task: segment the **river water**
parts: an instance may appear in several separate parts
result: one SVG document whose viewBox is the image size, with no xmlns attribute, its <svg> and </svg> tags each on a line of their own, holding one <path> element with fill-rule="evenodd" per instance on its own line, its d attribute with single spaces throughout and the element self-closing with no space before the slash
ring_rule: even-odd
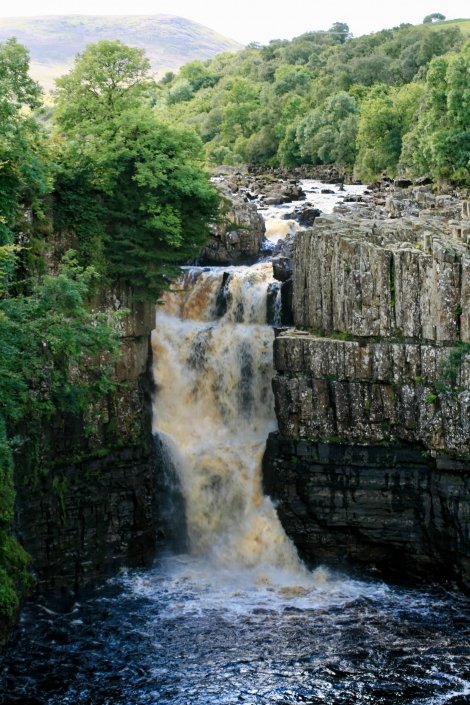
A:
<svg viewBox="0 0 470 705">
<path fill-rule="evenodd" d="M 187 268 L 158 311 L 153 339 L 155 384 L 154 431 L 170 477 L 182 499 L 167 509 L 175 527 L 185 538 L 185 551 L 159 557 L 151 570 L 124 571 L 64 614 L 50 602 L 32 603 L 25 607 L 20 627 L 0 669 L 0 704 L 34 705 L 194 705 L 292 703 L 437 705 L 470 703 L 470 601 L 458 591 L 436 587 L 425 589 L 399 587 L 335 573 L 321 566 L 305 567 L 282 528 L 271 500 L 262 494 L 261 461 L 267 434 L 276 428 L 271 387 L 273 329 L 266 324 L 268 291 L 272 278 L 272 264 L 265 262 L 249 267 Z"/>
</svg>

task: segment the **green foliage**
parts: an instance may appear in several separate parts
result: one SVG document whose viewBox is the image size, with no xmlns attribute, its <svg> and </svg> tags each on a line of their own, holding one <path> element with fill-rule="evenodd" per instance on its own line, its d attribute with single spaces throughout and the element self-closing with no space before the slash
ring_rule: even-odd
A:
<svg viewBox="0 0 470 705">
<path fill-rule="evenodd" d="M 57 117 L 56 157 L 58 164 L 55 206 L 55 220 L 58 230 L 71 230 L 79 235 L 78 250 L 81 263 L 92 262 L 103 273 L 132 286 L 138 298 L 157 298 L 167 279 L 175 274 L 177 265 L 196 256 L 208 237 L 210 222 L 216 218 L 218 200 L 215 190 L 200 167 L 201 143 L 192 130 L 174 127 L 157 119 L 146 99 L 148 64 L 138 50 L 131 49 L 118 42 L 101 42 L 89 47 L 77 60 L 75 69 L 60 81 L 57 99 Z M 186 78 L 180 80 L 199 86 L 211 80 L 201 63 L 195 61 L 185 69 Z M 112 80 L 105 78 L 116 63 L 119 67 Z M 229 116 L 225 114 L 223 123 L 228 130 Z M 235 108 L 232 112 L 232 126 L 237 120 Z"/>
<path fill-rule="evenodd" d="M 415 125 L 406 136 L 401 162 L 411 173 L 428 172 L 438 181 L 453 180 L 470 186 L 470 85 L 468 79 L 470 71 L 470 40 L 460 52 L 433 59 L 427 73 L 425 91 L 422 106 Z"/>
<path fill-rule="evenodd" d="M 31 235 L 31 223 L 33 218 L 41 216 L 40 200 L 50 187 L 49 177 L 45 163 L 46 151 L 43 134 L 37 123 L 31 116 L 31 111 L 39 105 L 40 87 L 28 76 L 28 54 L 25 48 L 18 44 L 13 38 L 4 43 L 0 43 L 0 245 L 10 244 L 21 231 L 23 237 Z"/>
<path fill-rule="evenodd" d="M 443 21 L 446 19 L 444 15 L 440 13 L 433 13 L 424 17 L 423 21 L 423 25 L 424 24 L 430 23 L 438 21 Z"/>
<path fill-rule="evenodd" d="M 358 177 L 364 180 L 372 180 L 383 174 L 393 175 L 401 153 L 401 137 L 400 118 L 391 96 L 387 95 L 373 95 L 362 104 L 357 136 L 357 157 L 355 169 Z"/>
<path fill-rule="evenodd" d="M 13 535 L 0 526 L 0 621 L 10 620 L 14 617 L 19 607 L 20 599 L 25 595 L 32 584 L 32 578 L 28 569 L 29 563 L 29 557 Z"/>
<path fill-rule="evenodd" d="M 0 301 L 0 618 L 11 618 L 18 608 L 19 600 L 29 586 L 28 558 L 11 534 L 14 502 L 14 452 L 19 448 L 30 448 L 31 457 L 39 456 L 34 447 L 43 435 L 43 426 L 58 412 L 77 413 L 83 411 L 90 402 L 105 395 L 113 387 L 112 376 L 118 349 L 118 341 L 113 320 L 103 314 L 90 312 L 86 304 L 86 298 L 96 274 L 91 268 L 85 270 L 78 266 L 72 253 L 68 254 L 56 276 L 45 276 L 41 281 L 31 282 L 29 294 L 12 294 L 14 269 L 17 258 L 14 247 L 0 247 L 1 278 Z"/>
<path fill-rule="evenodd" d="M 159 84 L 160 97 L 155 110 L 177 122 L 185 122 L 198 131 L 204 143 L 206 160 L 211 164 L 250 162 L 261 164 L 294 166 L 305 163 L 335 163 L 346 170 L 355 165 L 356 175 L 369 179 L 385 173 L 393 177 L 399 169 L 428 171 L 430 145 L 419 145 L 426 132 L 416 130 L 417 120 L 427 112 L 429 127 L 433 120 L 430 111 L 432 101 L 424 101 L 426 75 L 431 62 L 440 56 L 445 63 L 450 51 L 460 52 L 464 39 L 465 23 L 447 23 L 442 26 L 424 25 L 418 26 L 406 25 L 353 39 L 345 23 L 337 22 L 326 32 L 309 32 L 291 41 L 274 40 L 264 47 L 253 44 L 237 54 L 224 55 L 204 64 L 192 62 L 172 80 L 166 79 Z M 449 168 L 449 178 L 467 178 L 466 150 L 467 130 L 463 127 L 450 135 L 436 134 L 431 142 L 437 159 L 443 160 L 442 154 L 453 152 L 454 168 Z M 455 93 L 457 114 L 466 101 L 463 70 Z M 336 106 L 347 106 L 346 111 L 336 116 Z M 419 152 L 413 165 L 413 151 Z"/>
<path fill-rule="evenodd" d="M 462 365 L 465 360 L 470 353 L 470 343 L 459 341 L 450 351 L 447 359 L 442 366 L 436 387 L 441 394 L 451 394 L 456 392 L 458 388 L 458 382 Z M 460 315 L 457 311 L 455 315 Z"/>
<path fill-rule="evenodd" d="M 91 133 L 113 130 L 115 116 L 124 109 L 128 110 L 139 106 L 142 96 L 151 84 L 149 77 L 150 65 L 141 49 L 128 47 L 119 41 L 104 40 L 88 45 L 84 52 L 76 57 L 74 70 L 57 80 L 56 118 L 64 134 L 72 136 L 86 138 Z"/>
<path fill-rule="evenodd" d="M 349 26 L 345 23 L 341 22 L 335 22 L 329 30 L 329 34 L 333 37 L 335 41 L 343 45 L 348 39 L 353 38 L 349 30 Z"/>
<path fill-rule="evenodd" d="M 297 127 L 296 138 L 301 156 L 314 163 L 339 163 L 351 167 L 354 163 L 357 126 L 357 110 L 355 100 L 345 92 L 339 92 L 330 97 L 321 108 L 309 112 Z"/>
<path fill-rule="evenodd" d="M 438 396 L 436 392 L 432 391 L 430 391 L 426 396 L 426 402 L 429 404 L 435 404 L 438 400 Z"/>
</svg>

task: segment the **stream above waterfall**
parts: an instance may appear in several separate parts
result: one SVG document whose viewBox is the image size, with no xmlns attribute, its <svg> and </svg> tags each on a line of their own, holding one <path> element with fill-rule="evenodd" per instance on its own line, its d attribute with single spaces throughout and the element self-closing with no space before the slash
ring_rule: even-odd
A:
<svg viewBox="0 0 470 705">
<path fill-rule="evenodd" d="M 462 705 L 470 702 L 470 608 L 468 599 L 454 589 L 400 587 L 331 571 L 321 566 L 305 566 L 282 528 L 272 501 L 262 493 L 261 462 L 267 435 L 276 428 L 271 382 L 273 329 L 269 324 L 268 291 L 273 282 L 271 263 L 262 262 L 250 267 L 187 267 L 159 307 L 153 336 L 155 393 L 153 424 L 161 458 L 165 458 L 171 490 L 166 513 L 184 539 L 179 550 L 158 557 L 152 569 L 126 570 L 64 611 L 58 604 L 44 599 L 26 604 L 19 627 L 1 665 L 0 705 L 214 705 L 243 703 L 253 705 L 306 703 L 336 705 Z"/>
</svg>

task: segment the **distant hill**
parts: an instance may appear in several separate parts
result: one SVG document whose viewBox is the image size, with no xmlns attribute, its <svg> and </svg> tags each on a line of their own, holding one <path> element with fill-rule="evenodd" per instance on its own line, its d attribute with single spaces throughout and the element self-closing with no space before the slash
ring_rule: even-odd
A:
<svg viewBox="0 0 470 705">
<path fill-rule="evenodd" d="M 241 49 L 242 45 L 196 22 L 177 16 L 158 14 L 152 15 L 118 16 L 101 16 L 77 15 L 0 18 L 0 42 L 13 36 L 29 49 L 31 57 L 31 75 L 49 90 L 54 86 L 54 79 L 69 70 L 77 53 L 83 50 L 87 44 L 104 39 L 118 39 L 129 45 L 144 49 L 158 78 L 168 70 L 175 70 L 188 61 L 209 59 L 219 53 Z"/>
</svg>

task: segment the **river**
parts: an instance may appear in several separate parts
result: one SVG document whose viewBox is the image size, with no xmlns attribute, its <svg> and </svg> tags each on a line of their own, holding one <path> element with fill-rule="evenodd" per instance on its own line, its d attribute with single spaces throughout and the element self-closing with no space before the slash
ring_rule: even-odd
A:
<svg viewBox="0 0 470 705">
<path fill-rule="evenodd" d="M 19 630 L 2 663 L 2 705 L 195 705 L 292 703 L 437 705 L 470 703 L 470 612 L 468 598 L 454 589 L 435 586 L 424 588 L 395 586 L 329 571 L 326 567 L 304 565 L 283 530 L 271 500 L 262 493 L 261 462 L 267 435 L 276 428 L 271 382 L 273 328 L 267 324 L 267 297 L 272 278 L 272 266 L 268 260 L 249 267 L 188 268 L 158 309 L 153 339 L 155 384 L 154 431 L 161 456 L 165 458 L 176 501 L 166 509 L 181 540 L 179 549 L 158 558 L 150 570 L 125 570 L 64 613 L 52 601 L 30 602 L 24 609 Z M 270 212 L 265 217 L 274 221 L 279 214 Z"/>
</svg>

